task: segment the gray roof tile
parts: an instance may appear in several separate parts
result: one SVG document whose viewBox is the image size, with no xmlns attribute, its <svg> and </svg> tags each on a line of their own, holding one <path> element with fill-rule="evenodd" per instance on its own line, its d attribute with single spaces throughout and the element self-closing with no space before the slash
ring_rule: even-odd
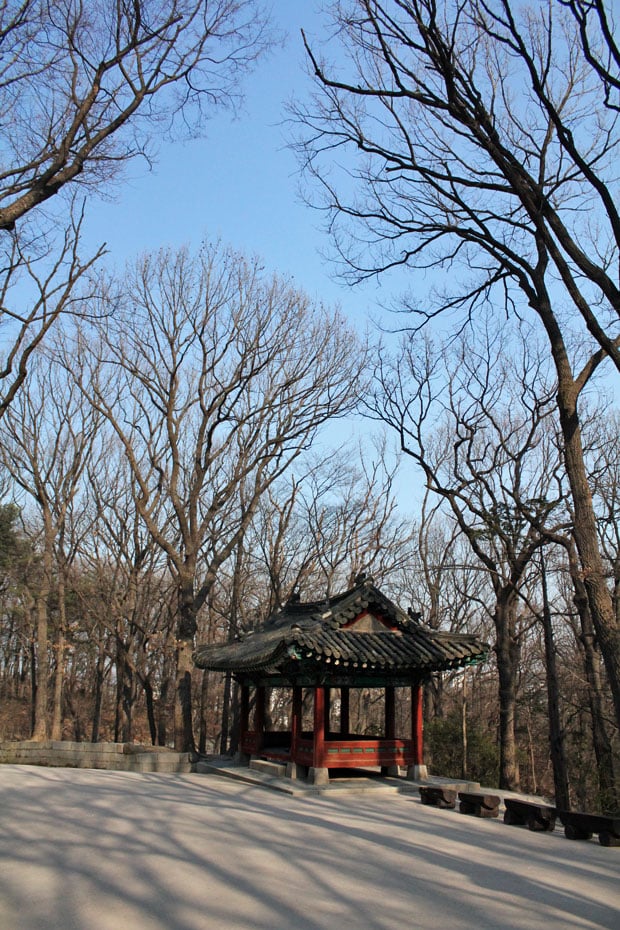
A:
<svg viewBox="0 0 620 930">
<path fill-rule="evenodd" d="M 230 644 L 199 646 L 194 655 L 194 662 L 199 667 L 242 674 L 283 672 L 289 677 L 294 673 L 295 664 L 320 666 L 325 664 L 357 668 L 397 675 L 457 667 L 483 660 L 490 648 L 472 635 L 433 631 L 413 620 L 375 587 L 370 579 L 326 602 L 292 603 L 268 618 L 263 627 Z M 394 628 L 379 632 L 359 632 L 350 630 L 346 625 L 368 609 Z"/>
</svg>

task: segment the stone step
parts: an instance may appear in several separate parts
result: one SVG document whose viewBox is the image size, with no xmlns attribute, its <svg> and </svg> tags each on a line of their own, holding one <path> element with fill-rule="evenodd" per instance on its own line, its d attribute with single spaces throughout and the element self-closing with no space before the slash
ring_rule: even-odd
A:
<svg viewBox="0 0 620 930">
<path fill-rule="evenodd" d="M 249 767 L 253 770 L 277 777 L 286 777 L 286 765 L 260 759 L 251 759 Z"/>
<path fill-rule="evenodd" d="M 197 774 L 214 775 L 223 777 L 255 786 L 259 786 L 289 795 L 298 795 L 307 793 L 306 786 L 285 778 L 279 778 L 275 779 L 256 770 L 252 771 L 247 765 L 240 766 L 232 765 L 224 766 L 210 762 L 199 761 L 196 765 Z"/>
</svg>

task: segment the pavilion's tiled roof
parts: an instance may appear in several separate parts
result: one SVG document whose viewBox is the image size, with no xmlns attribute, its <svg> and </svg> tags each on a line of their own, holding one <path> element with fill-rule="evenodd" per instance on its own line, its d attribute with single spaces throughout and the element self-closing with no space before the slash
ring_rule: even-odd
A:
<svg viewBox="0 0 620 930">
<path fill-rule="evenodd" d="M 456 668 L 484 660 L 489 647 L 472 635 L 432 631 L 391 602 L 368 578 L 345 593 L 321 602 L 299 603 L 290 602 L 281 610 L 270 616 L 262 627 L 230 644 L 201 646 L 195 651 L 194 660 L 198 667 L 238 673 L 290 674 L 295 667 L 325 667 L 335 673 L 351 674 L 351 672 L 399 675 Z M 360 632 L 348 625 L 367 613 L 379 618 L 383 623 L 373 625 L 371 632 Z"/>
</svg>

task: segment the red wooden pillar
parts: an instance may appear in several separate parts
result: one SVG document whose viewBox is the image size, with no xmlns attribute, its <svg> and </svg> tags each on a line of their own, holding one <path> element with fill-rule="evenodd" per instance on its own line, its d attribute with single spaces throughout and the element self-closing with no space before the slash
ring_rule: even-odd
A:
<svg viewBox="0 0 620 930">
<path fill-rule="evenodd" d="M 292 761 L 296 761 L 299 739 L 301 738 L 302 726 L 302 688 L 299 686 L 293 686 L 292 708 L 291 731 L 291 757 Z"/>
<path fill-rule="evenodd" d="M 413 752 L 414 756 L 413 763 L 416 766 L 424 766 L 423 739 L 423 695 L 422 684 L 412 686 L 411 692 L 411 720 L 412 730 Z"/>
<path fill-rule="evenodd" d="M 314 729 L 313 752 L 313 766 L 315 769 L 324 767 L 324 761 L 325 749 L 324 745 L 325 739 L 325 690 L 321 685 L 314 688 Z"/>
<path fill-rule="evenodd" d="M 340 734 L 341 738 L 347 738 L 350 734 L 350 691 L 349 687 L 342 687 L 340 690 Z"/>
<path fill-rule="evenodd" d="M 265 688 L 262 686 L 257 686 L 256 691 L 255 716 L 255 729 L 257 736 L 257 753 L 261 752 L 263 747 L 264 741 L 265 711 Z"/>
<path fill-rule="evenodd" d="M 395 690 L 393 686 L 385 686 L 384 693 L 384 740 L 395 740 Z M 380 767 L 382 775 L 393 776 L 397 776 L 401 773 L 398 764 L 395 762 L 388 765 L 384 764 Z"/>
</svg>

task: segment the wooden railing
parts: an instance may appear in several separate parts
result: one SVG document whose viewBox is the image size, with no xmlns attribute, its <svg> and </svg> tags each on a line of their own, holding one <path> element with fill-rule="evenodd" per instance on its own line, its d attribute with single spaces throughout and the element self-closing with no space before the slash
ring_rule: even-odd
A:
<svg viewBox="0 0 620 930">
<path fill-rule="evenodd" d="M 398 765 L 404 767 L 412 764 L 414 759 L 413 741 L 409 740 L 395 739 L 390 740 L 384 739 L 358 737 L 346 739 L 332 739 L 324 741 L 322 757 L 318 760 L 320 767 L 337 768 Z M 312 765 L 314 748 L 312 741 L 303 739 L 298 742 L 295 761 L 308 765 Z"/>
<path fill-rule="evenodd" d="M 324 741 L 322 754 L 318 760 L 320 767 L 335 768 L 350 768 L 372 766 L 385 766 L 396 765 L 405 767 L 414 763 L 414 745 L 412 740 L 398 739 L 368 738 L 356 736 L 346 738 L 330 739 Z M 314 758 L 314 741 L 305 733 L 304 738 L 298 739 L 296 747 L 289 756 L 292 760 L 304 765 L 312 766 Z M 261 753 L 268 756 L 273 740 L 267 738 L 264 745 L 260 745 L 260 734 L 255 731 L 245 733 L 241 743 L 242 751 L 250 755 Z"/>
</svg>

